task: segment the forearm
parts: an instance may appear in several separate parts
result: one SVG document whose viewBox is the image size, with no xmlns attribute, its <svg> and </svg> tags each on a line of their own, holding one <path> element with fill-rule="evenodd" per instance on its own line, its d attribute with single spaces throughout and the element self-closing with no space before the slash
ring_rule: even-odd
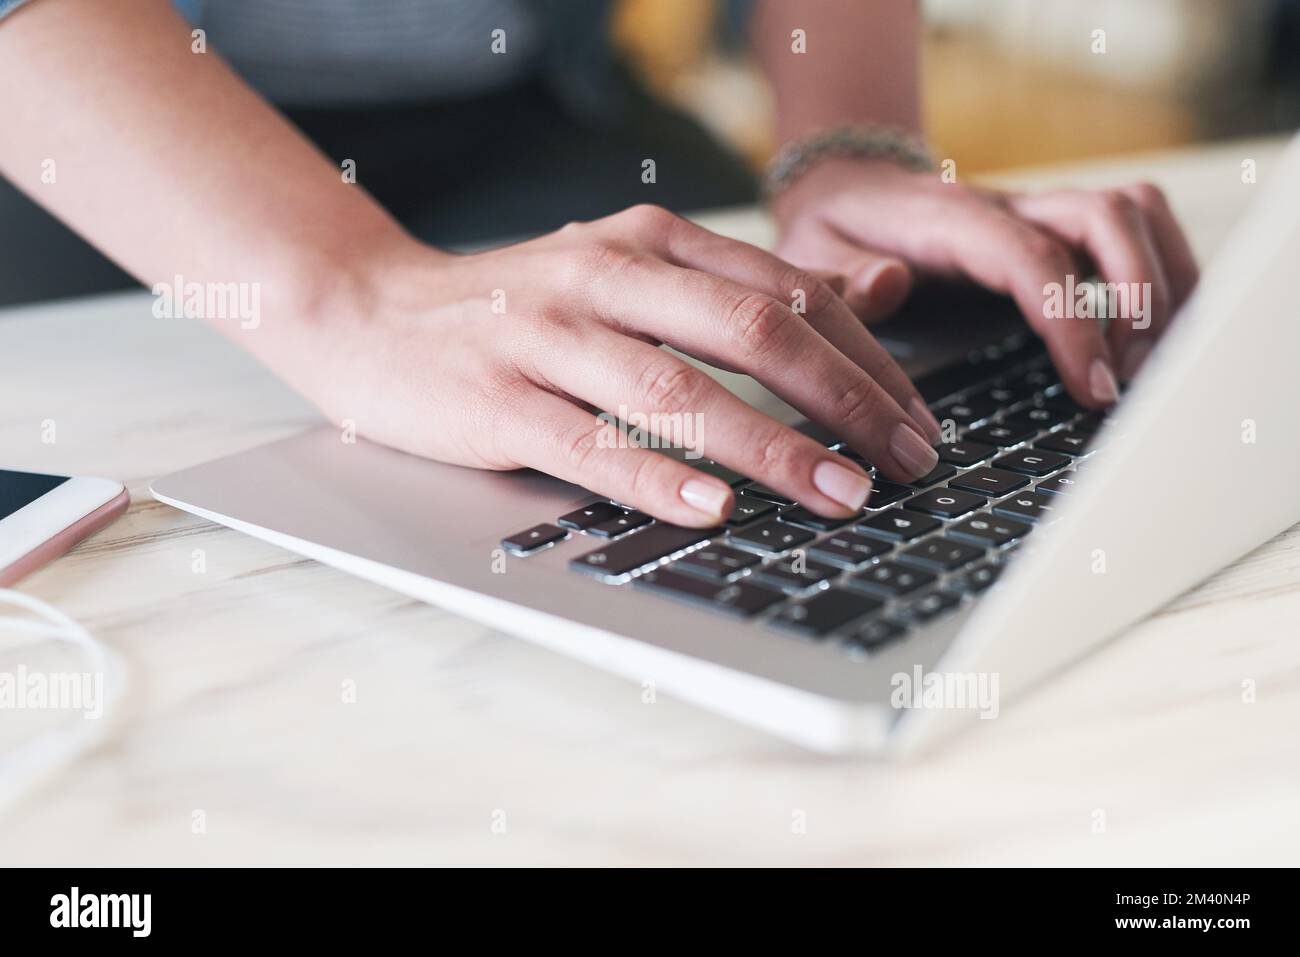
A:
<svg viewBox="0 0 1300 957">
<path fill-rule="evenodd" d="M 212 52 L 192 53 L 190 28 L 165 0 L 36 0 L 0 23 L 0 172 L 148 286 L 182 274 L 187 281 L 260 283 L 263 303 L 282 304 L 283 315 L 310 313 L 309 305 L 364 258 L 411 244 L 399 227 L 359 186 L 345 183 L 340 171 L 246 85 Z M 275 332 L 249 344 L 258 353 L 274 347 Z"/>
<path fill-rule="evenodd" d="M 857 121 L 884 124 L 917 132 L 921 131 L 919 77 L 921 23 L 917 4 L 911 0 L 760 0 L 751 36 L 755 53 L 773 89 L 776 108 L 776 134 L 781 142 L 819 129 Z M 806 53 L 792 52 L 792 31 L 803 30 L 806 38 Z"/>
</svg>

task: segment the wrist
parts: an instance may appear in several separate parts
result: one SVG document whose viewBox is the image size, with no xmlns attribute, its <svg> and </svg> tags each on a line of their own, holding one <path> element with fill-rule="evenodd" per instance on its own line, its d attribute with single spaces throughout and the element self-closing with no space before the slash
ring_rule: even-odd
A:
<svg viewBox="0 0 1300 957">
<path fill-rule="evenodd" d="M 830 127 L 786 142 L 769 163 L 764 179 L 764 192 L 773 199 L 790 188 L 815 167 L 830 159 L 839 158 L 887 163 L 912 172 L 926 172 L 934 169 L 934 161 L 923 139 L 911 131 L 875 124 L 862 123 Z"/>
<path fill-rule="evenodd" d="M 366 241 L 318 249 L 294 264 L 282 283 L 277 307 L 291 322 L 314 332 L 369 324 L 389 307 L 395 295 L 408 288 L 415 277 L 427 277 L 428 272 L 454 257 L 436 248 L 420 242 L 398 229 L 391 235 L 370 238 Z"/>
<path fill-rule="evenodd" d="M 434 295 L 436 270 L 453 256 L 415 240 L 396 228 L 390 233 L 371 236 L 364 242 L 331 243 L 301 253 L 276 272 L 262 296 L 265 320 L 254 333 L 238 333 L 238 342 L 327 414 L 332 414 L 333 398 L 358 376 L 358 356 L 377 341 L 376 331 L 383 323 L 418 309 L 420 300 L 427 309 Z"/>
<path fill-rule="evenodd" d="M 862 189 L 865 184 L 881 188 L 905 188 L 919 178 L 931 174 L 914 172 L 888 160 L 839 156 L 826 156 L 812 164 L 786 188 L 769 198 L 769 208 L 774 218 L 783 225 L 788 223 L 810 208 L 821 208 L 840 194 Z"/>
</svg>

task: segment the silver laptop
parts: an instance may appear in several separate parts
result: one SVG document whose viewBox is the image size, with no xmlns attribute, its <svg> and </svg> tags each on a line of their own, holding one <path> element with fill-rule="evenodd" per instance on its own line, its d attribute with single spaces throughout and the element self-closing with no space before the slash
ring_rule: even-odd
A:
<svg viewBox="0 0 1300 957">
<path fill-rule="evenodd" d="M 1300 519 L 1300 324 L 1292 284 L 1300 257 L 1300 144 L 1293 143 L 1274 177 L 1203 277 L 1201 286 L 1110 417 L 1089 413 L 1069 401 L 1041 348 L 1004 303 L 915 304 L 887 337 L 939 417 L 959 426 L 937 469 L 918 485 L 900 486 L 879 479 L 863 513 L 851 522 L 813 522 L 780 495 L 704 459 L 693 462 L 734 484 L 738 506 L 726 527 L 700 532 L 657 523 L 576 487 L 536 473 L 490 473 L 434 463 L 363 442 L 349 443 L 331 426 L 162 478 L 151 489 L 159 500 L 605 668 L 822 752 L 905 753 L 995 715 L 1015 696 Z M 798 417 L 749 381 L 721 376 L 745 398 L 793 423 Z"/>
</svg>

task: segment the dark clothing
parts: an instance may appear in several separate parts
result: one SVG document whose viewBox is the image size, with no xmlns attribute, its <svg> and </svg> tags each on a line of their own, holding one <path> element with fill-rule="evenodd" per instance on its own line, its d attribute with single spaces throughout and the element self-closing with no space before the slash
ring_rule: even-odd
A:
<svg viewBox="0 0 1300 957">
<path fill-rule="evenodd" d="M 469 100 L 384 108 L 289 110 L 288 116 L 336 162 L 354 159 L 359 182 L 419 238 L 440 246 L 459 246 L 550 231 L 571 220 L 596 218 L 645 201 L 679 211 L 753 202 L 757 185 L 750 169 L 688 117 L 654 100 L 619 73 L 617 95 L 622 104 L 617 114 L 591 119 L 564 105 L 548 85 L 535 83 Z M 0 180 L 0 306 L 128 288 L 134 282 L 86 243 L 5 182 Z M 656 183 L 643 183 L 643 160 L 654 160 Z"/>
</svg>

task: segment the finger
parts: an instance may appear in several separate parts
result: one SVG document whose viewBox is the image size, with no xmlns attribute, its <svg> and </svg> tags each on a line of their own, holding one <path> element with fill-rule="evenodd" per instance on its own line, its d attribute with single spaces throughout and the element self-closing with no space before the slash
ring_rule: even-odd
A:
<svg viewBox="0 0 1300 957">
<path fill-rule="evenodd" d="M 1123 187 L 1123 192 L 1132 198 L 1145 215 L 1147 224 L 1161 259 L 1169 285 L 1171 313 L 1177 310 L 1189 297 L 1199 278 L 1199 268 L 1189 243 L 1178 223 L 1164 194 L 1159 188 L 1149 183 L 1139 183 Z"/>
<path fill-rule="evenodd" d="M 661 439 L 687 447 L 782 492 L 821 515 L 850 516 L 861 510 L 872 487 L 868 474 L 846 458 L 752 408 L 702 372 L 664 350 L 598 326 L 573 331 L 570 342 L 558 342 L 556 348 L 537 358 L 532 368 L 548 385 L 613 413 L 656 434 Z M 591 360 L 575 363 L 571 357 L 580 348 Z"/>
<path fill-rule="evenodd" d="M 1122 378 L 1129 379 L 1151 343 L 1168 322 L 1170 293 L 1165 271 L 1143 213 L 1134 200 L 1122 192 L 1057 191 L 1049 193 L 1007 197 L 1008 206 L 1019 215 L 1088 254 L 1107 284 L 1114 284 L 1119 313 L 1112 316 L 1107 334 Z"/>
<path fill-rule="evenodd" d="M 776 256 L 755 246 L 723 237 L 683 220 L 681 227 L 669 231 L 664 253 L 671 264 L 717 276 L 756 290 L 791 306 L 800 305 L 809 326 L 862 369 L 890 395 L 911 417 L 919 432 L 937 442 L 940 427 L 912 382 L 889 354 L 863 326 L 846 304 L 810 272 L 793 266 Z"/>
<path fill-rule="evenodd" d="M 846 290 L 847 282 L 846 277 L 841 273 L 815 269 L 811 271 L 813 275 L 829 286 L 834 293 L 842 298 Z"/>
<path fill-rule="evenodd" d="M 652 450 L 632 446 L 613 424 L 581 410 L 560 396 L 538 389 L 524 400 L 530 414 L 516 418 L 514 427 L 500 439 L 500 450 L 521 465 L 534 468 L 641 510 L 667 522 L 690 527 L 710 527 L 724 522 L 735 500 L 730 488 L 723 482 Z"/>
<path fill-rule="evenodd" d="M 1043 338 L 1068 390 L 1079 402 L 1095 409 L 1115 402 L 1119 395 L 1109 351 L 1099 325 L 1093 320 L 1048 318 L 1044 303 L 1051 284 L 1065 285 L 1066 276 L 1079 271 L 1072 252 L 1057 239 L 986 200 L 981 193 L 970 192 L 869 202 L 847 198 L 836 221 L 842 230 L 874 248 L 896 252 L 914 264 L 942 274 L 959 275 L 1013 297 L 1030 326 Z M 896 227 L 892 232 L 884 227 L 891 224 Z"/>
<path fill-rule="evenodd" d="M 779 397 L 848 442 L 893 478 L 912 479 L 930 471 L 938 457 L 911 418 L 882 386 L 781 301 L 719 277 L 642 256 L 618 269 L 616 281 L 593 283 L 587 288 L 591 307 L 609 323 L 625 324 L 704 361 L 750 374 Z"/>
<path fill-rule="evenodd" d="M 900 258 L 871 251 L 845 237 L 829 223 L 809 222 L 800 225 L 783 239 L 776 251 L 778 257 L 815 274 L 830 270 L 845 277 L 841 298 L 860 319 L 868 323 L 879 321 L 893 314 L 904 302 L 912 287 L 912 272 Z"/>
<path fill-rule="evenodd" d="M 1193 253 L 1162 191 L 1150 183 L 1139 183 L 1122 188 L 1143 211 L 1148 229 L 1161 260 L 1169 286 L 1169 322 L 1188 299 L 1199 278 L 1199 270 Z M 1139 341 L 1129 349 L 1123 369 L 1126 380 L 1135 376 L 1144 363 L 1153 345 L 1149 338 Z"/>
</svg>

